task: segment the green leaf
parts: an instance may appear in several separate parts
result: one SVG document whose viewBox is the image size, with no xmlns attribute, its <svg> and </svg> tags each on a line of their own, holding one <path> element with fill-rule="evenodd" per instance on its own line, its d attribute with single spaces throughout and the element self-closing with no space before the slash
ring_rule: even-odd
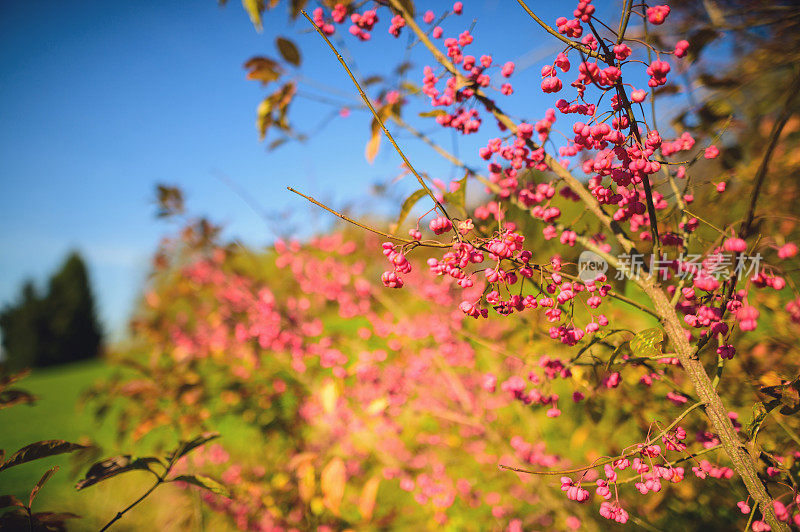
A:
<svg viewBox="0 0 800 532">
<path fill-rule="evenodd" d="M 659 328 L 650 328 L 638 333 L 631 339 L 630 344 L 631 349 L 634 356 L 649 357 L 656 357 L 660 355 L 661 351 L 659 345 L 663 339 L 663 331 Z"/>
<path fill-rule="evenodd" d="M 212 478 L 202 475 L 181 475 L 170 480 L 170 482 L 185 482 L 199 487 L 219 495 L 229 497 L 230 493 L 226 487 Z"/>
<path fill-rule="evenodd" d="M 276 45 L 280 53 L 284 60 L 293 65 L 298 66 L 301 64 L 301 58 L 300 53 L 296 45 L 292 41 L 282 37 L 278 37 L 276 40 Z"/>
<path fill-rule="evenodd" d="M 46 440 L 30 444 L 22 448 L 15 453 L 5 462 L 0 467 L 1 471 L 20 464 L 46 457 L 66 453 L 85 448 L 86 446 L 69 442 L 62 440 Z"/>
<path fill-rule="evenodd" d="M 107 479 L 129 471 L 140 470 L 149 470 L 149 465 L 155 463 L 161 463 L 160 459 L 153 457 L 146 457 L 133 460 L 130 455 L 120 455 L 103 460 L 92 465 L 86 474 L 85 478 L 79 481 L 76 485 L 76 490 L 81 490 Z"/>
<path fill-rule="evenodd" d="M 756 437 L 766 417 L 770 412 L 760 400 L 753 405 L 752 417 L 745 430 L 749 440 L 753 441 Z"/>
<path fill-rule="evenodd" d="M 429 111 L 420 113 L 419 112 L 419 116 L 424 118 L 431 117 L 436 117 L 445 115 L 449 114 L 444 110 L 440 109 L 437 109 Z"/>
<path fill-rule="evenodd" d="M 397 220 L 396 225 L 399 228 L 402 224 L 412 208 L 422 197 L 426 195 L 426 191 L 423 189 L 418 189 L 405 199 L 401 207 L 401 210 Z"/>
<path fill-rule="evenodd" d="M 206 432 L 199 435 L 191 440 L 182 442 L 177 448 L 176 450 L 169 454 L 167 458 L 170 462 L 174 462 L 181 457 L 189 453 L 193 450 L 214 439 L 218 438 L 221 434 L 214 432 Z"/>
<path fill-rule="evenodd" d="M 456 183 L 459 183 L 459 188 L 454 192 L 449 192 L 444 194 L 444 198 L 446 202 L 463 210 L 466 212 L 465 208 L 466 200 L 466 183 L 469 172 L 466 172 L 463 178 Z"/>
<path fill-rule="evenodd" d="M 32 507 L 33 502 L 36 496 L 41 489 L 48 480 L 52 477 L 55 472 L 59 470 L 59 466 L 55 466 L 44 473 L 44 474 L 37 483 L 32 490 L 30 494 L 28 508 Z"/>
<path fill-rule="evenodd" d="M 625 351 L 631 352 L 631 346 L 629 341 L 625 341 L 619 345 L 613 352 L 606 365 L 606 371 L 609 371 L 616 359 Z"/>
</svg>

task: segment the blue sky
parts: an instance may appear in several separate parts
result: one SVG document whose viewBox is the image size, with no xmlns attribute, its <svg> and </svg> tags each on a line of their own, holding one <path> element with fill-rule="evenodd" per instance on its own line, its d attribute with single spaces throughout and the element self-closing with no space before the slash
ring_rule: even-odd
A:
<svg viewBox="0 0 800 532">
<path fill-rule="evenodd" d="M 268 212 L 294 211 L 297 235 L 321 229 L 331 220 L 285 190 L 289 184 L 341 207 L 348 204 L 361 213 L 376 207 L 368 192 L 372 184 L 386 181 L 397 173 L 399 158 L 384 145 L 373 166 L 363 160 L 370 119 L 362 111 L 332 122 L 305 144 L 289 144 L 269 153 L 255 131 L 255 108 L 266 93 L 256 82 L 246 81 L 242 63 L 253 55 L 276 56 L 275 36 L 291 36 L 301 47 L 304 63 L 296 74 L 324 82 L 342 92 L 342 99 L 358 104 L 348 79 L 319 37 L 306 31 L 304 20 L 289 24 L 283 7 L 266 15 L 264 33 L 256 33 L 237 1 L 221 9 L 214 1 L 67 2 L 43 0 L 35 2 L 4 2 L 0 8 L 0 260 L 0 305 L 14 300 L 24 279 L 33 278 L 41 284 L 72 248 L 80 250 L 88 260 L 103 323 L 110 332 L 121 332 L 145 279 L 150 258 L 159 238 L 174 228 L 154 218 L 153 192 L 156 182 L 182 186 L 191 211 L 225 224 L 227 235 L 257 246 L 269 243 L 274 233 L 218 175 L 226 175 Z M 537 91 L 542 60 L 558 48 L 511 0 L 466 1 L 465 15 L 445 21 L 445 36 L 455 36 L 478 17 L 472 54 L 492 53 L 498 61 L 514 60 L 527 67 L 512 78 L 518 93 L 503 100 L 504 107 L 523 118 L 536 119 L 554 100 Z M 346 42 L 362 75 L 382 73 L 405 57 L 407 40 L 388 37 L 388 20 L 381 20 L 370 44 L 357 43 L 347 34 Z M 428 148 L 405 138 L 408 153 L 417 167 L 445 180 L 455 173 Z M 331 108 L 315 102 L 296 102 L 291 116 L 304 132 L 315 128 Z M 418 84 L 428 57 L 419 45 L 410 52 L 414 66 L 409 77 Z M 554 11 L 555 2 L 530 2 L 550 22 L 561 14 Z M 472 154 L 479 139 L 463 139 L 461 154 Z M 416 2 L 441 13 L 450 2 Z M 406 181 L 392 185 L 396 195 L 416 187 Z M 449 132 L 435 133 L 437 139 L 451 146 Z M 600 14 L 614 8 L 601 3 Z M 389 213 L 386 202 L 376 206 Z M 525 83 L 535 90 L 520 90 Z"/>
</svg>

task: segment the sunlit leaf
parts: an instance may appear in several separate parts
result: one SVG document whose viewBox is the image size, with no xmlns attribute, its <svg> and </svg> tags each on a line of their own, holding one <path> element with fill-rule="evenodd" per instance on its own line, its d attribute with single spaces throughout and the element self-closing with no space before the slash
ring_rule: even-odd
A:
<svg viewBox="0 0 800 532">
<path fill-rule="evenodd" d="M 290 470 L 299 468 L 303 464 L 312 461 L 317 456 L 316 453 L 308 452 L 302 452 L 304 453 L 299 453 L 293 456 L 288 463 L 288 467 Z"/>
<path fill-rule="evenodd" d="M 315 471 L 313 466 L 314 465 L 307 461 L 300 464 L 297 469 L 298 485 L 298 493 L 302 501 L 306 502 L 310 501 L 314 494 L 316 485 Z"/>
<path fill-rule="evenodd" d="M 650 328 L 636 334 L 630 341 L 630 347 L 634 356 L 647 357 L 656 357 L 660 355 L 661 351 L 659 345 L 663 339 L 663 333 L 661 329 L 657 328 Z"/>
<path fill-rule="evenodd" d="M 411 210 L 418 201 L 427 194 L 425 190 L 421 188 L 417 190 L 410 195 L 406 198 L 401 206 L 401 209 L 396 222 L 396 227 L 399 228 L 400 227 Z"/>
<path fill-rule="evenodd" d="M 381 134 L 380 130 L 376 131 L 373 131 L 365 149 L 365 157 L 368 162 L 371 163 L 373 162 L 379 150 L 381 139 Z"/>
<path fill-rule="evenodd" d="M 335 515 L 339 515 L 339 509 L 344 493 L 346 481 L 346 474 L 344 462 L 340 457 L 334 457 L 322 471 L 320 483 L 325 505 Z"/>
<path fill-rule="evenodd" d="M 173 482 L 185 482 L 209 491 L 216 494 L 228 497 L 230 496 L 228 489 L 223 485 L 217 481 L 209 477 L 202 475 L 181 475 L 170 480 Z"/>
<path fill-rule="evenodd" d="M 242 4 L 245 10 L 248 14 L 253 25 L 259 31 L 263 30 L 262 19 L 262 15 L 265 10 L 265 5 L 264 0 L 242 0 Z"/>
<path fill-rule="evenodd" d="M 9 459 L 0 466 L 0 471 L 7 469 L 14 466 L 34 460 L 60 454 L 66 453 L 85 448 L 85 446 L 61 440 L 46 440 L 30 444 L 22 448 L 8 458 Z"/>
<path fill-rule="evenodd" d="M 260 140 L 264 140 L 266 133 L 272 122 L 271 112 L 273 105 L 272 97 L 266 97 L 259 105 L 257 109 L 257 118 L 256 122 Z"/>
<path fill-rule="evenodd" d="M 448 192 L 443 195 L 446 202 L 459 208 L 463 211 L 465 211 L 466 199 L 466 184 L 469 173 L 467 172 L 462 179 L 456 182 L 459 186 L 455 192 Z"/>
<path fill-rule="evenodd" d="M 32 490 L 30 494 L 28 507 L 31 507 L 36 496 L 41 489 L 48 480 L 52 477 L 54 473 L 60 469 L 58 466 L 54 466 L 43 474 L 43 475 L 37 483 Z"/>
<path fill-rule="evenodd" d="M 420 86 L 408 81 L 403 81 L 400 85 L 405 91 L 411 94 L 416 94 L 421 92 Z"/>
<path fill-rule="evenodd" d="M 381 413 L 387 408 L 389 404 L 388 400 L 384 397 L 381 397 L 374 400 L 369 404 L 365 410 L 368 414 L 373 416 Z"/>
<path fill-rule="evenodd" d="M 374 510 L 377 495 L 381 480 L 380 476 L 374 476 L 366 482 L 359 497 L 358 506 L 360 514 L 365 521 L 369 521 L 372 517 Z"/>
<path fill-rule="evenodd" d="M 329 379 L 322 387 L 320 394 L 321 403 L 325 412 L 329 413 L 333 412 L 336 406 L 338 395 L 335 382 Z"/>
</svg>

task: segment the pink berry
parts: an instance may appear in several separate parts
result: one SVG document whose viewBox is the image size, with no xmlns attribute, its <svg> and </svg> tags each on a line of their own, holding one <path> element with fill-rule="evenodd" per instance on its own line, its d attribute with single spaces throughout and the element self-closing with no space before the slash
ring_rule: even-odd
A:
<svg viewBox="0 0 800 532">
<path fill-rule="evenodd" d="M 720 150 L 714 145 L 711 145 L 705 149 L 704 156 L 707 159 L 713 159 L 720 155 Z"/>
</svg>

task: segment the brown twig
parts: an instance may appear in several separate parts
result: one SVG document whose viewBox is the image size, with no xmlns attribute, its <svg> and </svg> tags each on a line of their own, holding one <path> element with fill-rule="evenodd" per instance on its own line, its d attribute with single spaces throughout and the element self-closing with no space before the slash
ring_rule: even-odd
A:
<svg viewBox="0 0 800 532">
<path fill-rule="evenodd" d="M 326 34 L 314 23 L 305 10 L 301 10 L 300 12 L 316 30 L 329 46 L 357 89 L 362 99 L 372 113 L 374 118 L 381 128 L 384 134 L 400 156 L 406 166 L 416 178 L 420 185 L 425 191 L 445 217 L 450 218 L 446 211 L 404 153 L 398 145 L 373 106 L 370 100 L 351 71 L 341 55 L 328 38 Z M 459 236 L 454 223 L 453 229 L 457 237 Z"/>
<path fill-rule="evenodd" d="M 564 36 L 540 19 L 526 4 L 523 0 L 517 0 L 520 5 L 530 17 L 534 19 L 543 29 L 569 46 L 582 52 L 591 57 L 600 58 L 599 54 L 585 45 L 581 43 L 573 41 Z"/>
<path fill-rule="evenodd" d="M 451 244 L 443 243 L 436 241 L 418 241 L 404 238 L 389 234 L 359 222 L 333 209 L 313 198 L 291 187 L 287 187 L 287 190 L 294 193 L 343 220 L 367 231 L 383 236 L 387 238 L 407 244 L 429 247 L 447 248 L 451 247 Z"/>
<path fill-rule="evenodd" d="M 533 471 L 502 465 L 499 466 L 500 468 L 522 473 L 537 475 L 564 475 L 582 472 L 611 463 L 621 459 L 635 455 L 639 452 L 638 448 L 601 462 L 597 462 L 585 467 L 566 470 L 554 471 Z M 691 412 L 704 404 L 699 402 L 684 410 L 671 424 L 655 436 L 647 439 L 644 445 L 647 445 L 658 440 L 666 434 Z"/>
</svg>

